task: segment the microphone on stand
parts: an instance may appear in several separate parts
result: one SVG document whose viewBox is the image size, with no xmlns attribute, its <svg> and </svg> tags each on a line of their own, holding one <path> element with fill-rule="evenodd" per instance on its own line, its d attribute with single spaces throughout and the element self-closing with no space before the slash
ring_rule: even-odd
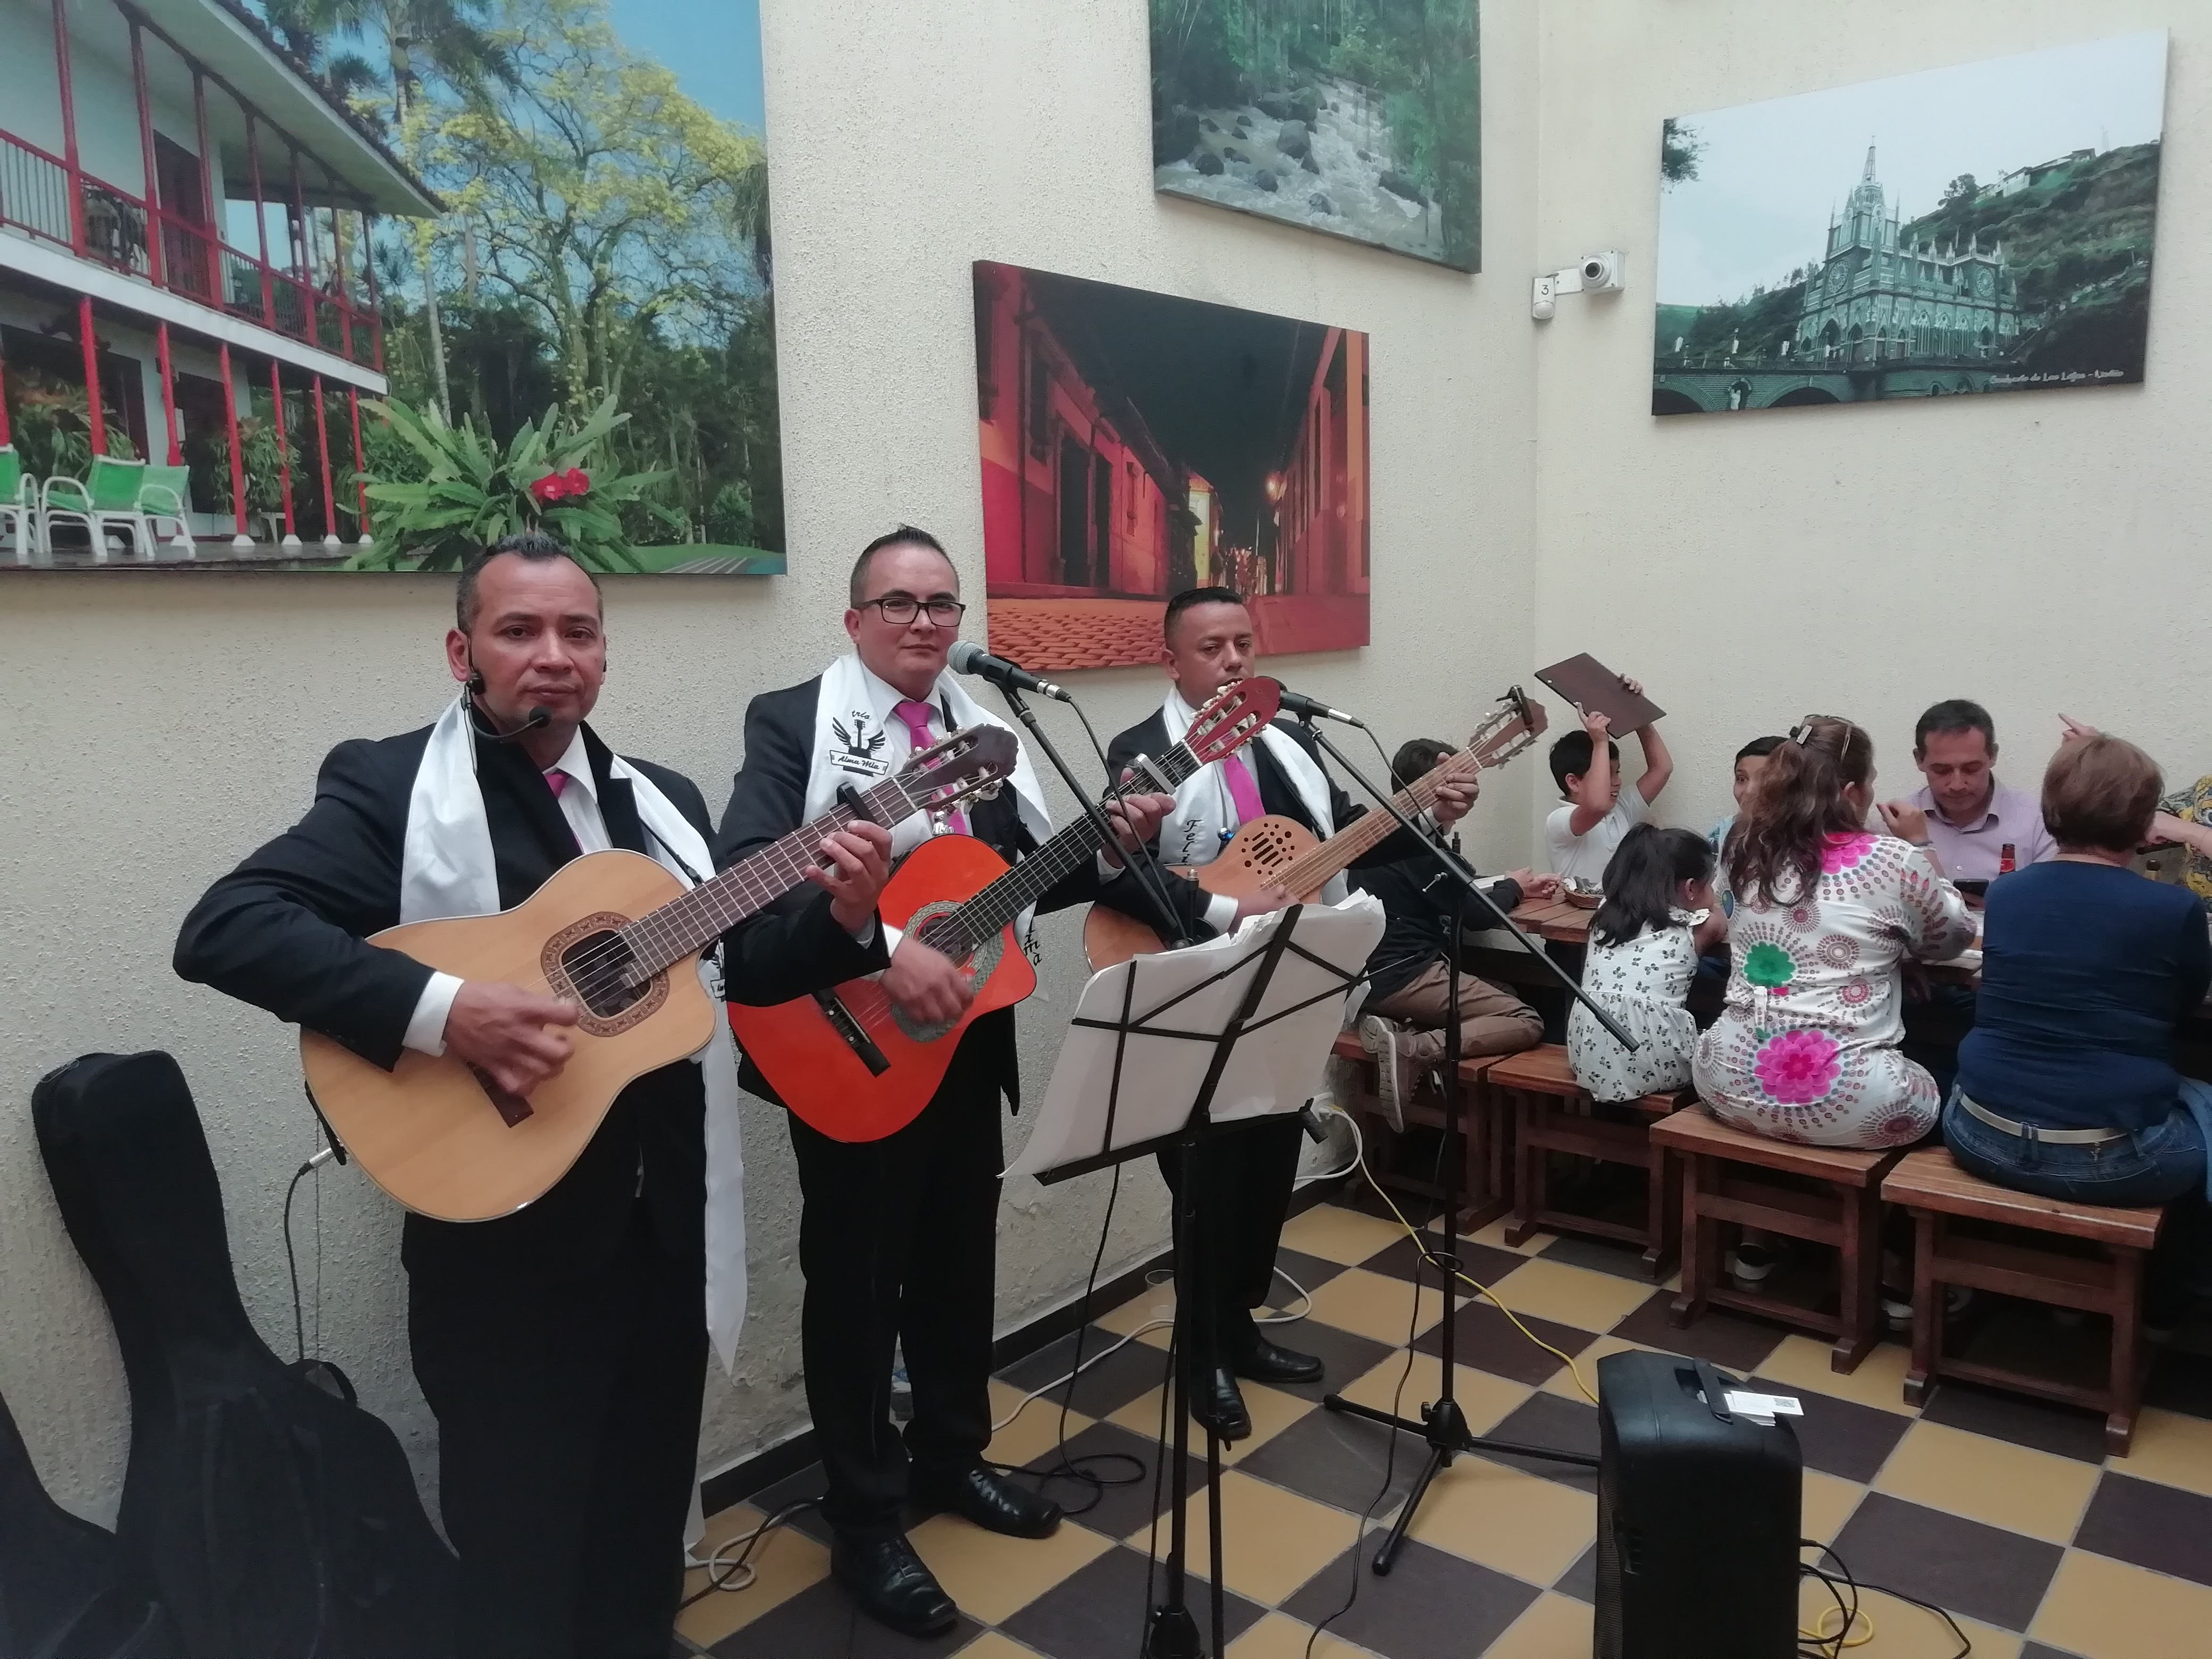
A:
<svg viewBox="0 0 2212 1659">
<path fill-rule="evenodd" d="M 1062 688 L 1032 673 L 1010 660 L 988 653 L 971 641 L 956 641 L 948 654 L 948 665 L 956 672 L 979 677 L 1001 687 L 1045 696 L 1072 703 L 1073 698 Z"/>
<path fill-rule="evenodd" d="M 1364 729 L 1364 723 L 1356 716 L 1326 705 L 1316 699 L 1285 688 L 1280 691 L 1279 708 L 1281 712 L 1305 720 L 1325 719 Z"/>
</svg>

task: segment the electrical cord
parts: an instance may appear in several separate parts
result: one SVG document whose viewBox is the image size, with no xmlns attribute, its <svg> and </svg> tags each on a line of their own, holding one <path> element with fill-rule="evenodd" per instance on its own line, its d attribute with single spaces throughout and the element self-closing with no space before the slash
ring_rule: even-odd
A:
<svg viewBox="0 0 2212 1659">
<path fill-rule="evenodd" d="M 1357 1604 L 1364 1577 L 1357 1540 L 1350 1554 L 1350 1587 L 1343 1602 L 1318 1623 L 1310 1632 L 1304 1651 L 1304 1659 L 1313 1659 L 1315 1645 L 1334 1623 L 1348 1614 Z M 1355 1540 L 1364 1540 L 1370 1522 L 1388 1497 L 1395 1482 L 1396 1451 L 1401 1437 L 1395 1431 L 1389 1435 L 1382 1476 L 1374 1498 L 1362 1514 L 1355 1531 Z M 1417 1352 L 1413 1345 L 1419 1335 L 1420 1305 L 1417 1285 L 1408 1322 L 1404 1362 L 1392 1395 L 1390 1413 L 1394 1418 L 1401 1414 L 1404 1391 L 1409 1382 Z M 1440 1187 L 1442 1169 L 1449 1141 L 1448 1137 L 1439 1140 L 1430 1183 L 1432 1188 Z M 1429 1221 L 1443 1207 L 1440 1197 L 1435 1200 Z M 1356 1146 L 1359 1146 L 1356 1122 L 1353 1126 Z"/>
<path fill-rule="evenodd" d="M 1866 1645 L 1875 1638 L 1875 1629 L 1872 1617 L 1860 1607 L 1861 1591 L 1887 1595 L 1940 1617 L 1960 1645 L 1948 1659 L 1967 1659 L 1973 1645 L 1954 1616 L 1942 1607 L 1892 1588 L 1872 1583 L 1860 1584 L 1832 1547 L 1810 1540 L 1800 1540 L 1800 1548 L 1815 1551 L 1833 1563 L 1837 1571 L 1832 1576 L 1811 1562 L 1801 1563 L 1801 1575 L 1820 1580 L 1835 1599 L 1835 1608 L 1823 1610 L 1811 1631 L 1798 1630 L 1802 1659 L 1837 1659 L 1844 1650 Z M 1843 1621 L 1832 1633 L 1823 1630 L 1832 1613 L 1841 1613 Z"/>
<path fill-rule="evenodd" d="M 1423 1231 L 1415 1228 L 1375 1176 L 1366 1160 L 1363 1137 L 1356 1117 L 1333 1103 L 1324 1110 L 1344 1118 L 1352 1129 L 1358 1169 L 1367 1182 L 1414 1242 L 1424 1262 L 1442 1274 L 1449 1272 L 1455 1279 L 1475 1291 L 1495 1307 L 1534 1346 L 1563 1362 L 1579 1391 L 1592 1406 L 1598 1403 L 1597 1395 L 1583 1375 L 1576 1358 L 1539 1338 L 1490 1288 L 1449 1263 L 1444 1253 L 1432 1247 Z M 1447 1139 L 1439 1139 L 1438 1166 L 1441 1170 L 1442 1149 Z"/>
<path fill-rule="evenodd" d="M 305 1323 L 292 1226 L 293 1205 L 301 1182 L 317 1168 L 320 1159 L 316 1157 L 300 1165 L 288 1186 L 283 1208 L 283 1229 L 291 1292 L 295 1334 L 295 1358 L 303 1364 L 306 1352 Z M 319 1258 L 319 1231 L 318 1227 L 318 1251 Z M 318 1299 L 318 1319 L 319 1322 L 319 1296 Z"/>
</svg>

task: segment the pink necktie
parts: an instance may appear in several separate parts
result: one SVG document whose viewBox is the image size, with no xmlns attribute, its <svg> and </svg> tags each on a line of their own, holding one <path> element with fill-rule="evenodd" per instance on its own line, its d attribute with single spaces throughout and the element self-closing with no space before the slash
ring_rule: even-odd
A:
<svg viewBox="0 0 2212 1659">
<path fill-rule="evenodd" d="M 1266 815 L 1255 777 L 1241 755 L 1232 753 L 1223 757 L 1220 763 L 1239 826 Z"/>
<path fill-rule="evenodd" d="M 933 712 L 929 704 L 909 699 L 896 703 L 893 711 L 909 731 L 913 751 L 918 753 L 930 747 L 935 740 L 931 732 Z M 956 811 L 948 816 L 947 828 L 952 834 L 969 834 L 968 820 L 964 812 Z"/>
<path fill-rule="evenodd" d="M 556 799 L 562 795 L 570 780 L 565 771 L 556 769 L 543 775 L 550 790 Z"/>
</svg>

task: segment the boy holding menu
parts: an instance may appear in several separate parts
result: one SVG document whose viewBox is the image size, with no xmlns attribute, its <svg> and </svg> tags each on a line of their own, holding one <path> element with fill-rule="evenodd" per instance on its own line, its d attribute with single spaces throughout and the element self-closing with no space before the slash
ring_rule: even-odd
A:
<svg viewBox="0 0 2212 1659">
<path fill-rule="evenodd" d="M 1613 854 L 1631 829 L 1644 819 L 1670 777 L 1674 763 L 1653 719 L 1636 732 L 1644 756 L 1644 772 L 1632 789 L 1622 789 L 1619 771 L 1619 751 L 1608 715 L 1586 698 L 1582 729 L 1565 734 L 1552 746 L 1548 761 L 1565 803 L 1550 814 L 1546 825 L 1547 852 L 1553 870 L 1563 878 L 1599 884 Z M 1632 698 L 1642 700 L 1642 687 L 1623 675 L 1619 686 Z"/>
</svg>

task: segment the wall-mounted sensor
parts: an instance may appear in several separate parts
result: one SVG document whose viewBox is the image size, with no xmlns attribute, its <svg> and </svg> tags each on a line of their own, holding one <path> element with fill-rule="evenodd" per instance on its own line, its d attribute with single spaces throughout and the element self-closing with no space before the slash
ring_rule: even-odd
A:
<svg viewBox="0 0 2212 1659">
<path fill-rule="evenodd" d="M 1577 267 L 1583 291 L 1590 293 L 1620 292 L 1624 289 L 1625 254 L 1617 251 L 1607 251 L 1584 256 Z"/>
<path fill-rule="evenodd" d="M 1530 313 L 1537 320 L 1550 320 L 1555 314 L 1558 297 L 1577 294 L 1618 293 L 1623 290 L 1626 254 L 1616 250 L 1585 255 L 1576 264 L 1534 278 Z"/>
</svg>

